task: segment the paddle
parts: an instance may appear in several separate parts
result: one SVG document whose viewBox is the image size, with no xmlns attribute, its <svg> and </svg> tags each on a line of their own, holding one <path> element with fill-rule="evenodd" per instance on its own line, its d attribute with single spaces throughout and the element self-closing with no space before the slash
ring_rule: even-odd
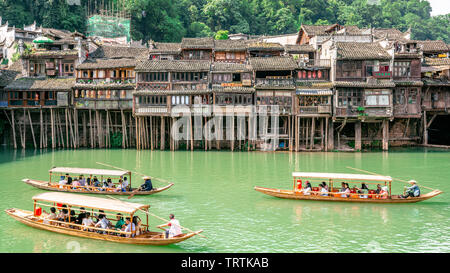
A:
<svg viewBox="0 0 450 273">
<path fill-rule="evenodd" d="M 347 166 L 347 168 L 352 169 L 357 171 L 361 171 L 369 174 L 376 175 L 380 175 L 369 171 L 367 171 L 360 169 L 355 168 Z M 401 182 L 408 183 L 409 185 L 409 182 L 401 179 L 396 178 L 392 178 L 392 179 L 397 180 Z M 434 190 L 434 189 L 421 185 L 417 184 L 417 185 L 430 190 Z"/>
<path fill-rule="evenodd" d="M 151 178 L 152 179 L 159 181 L 164 182 L 168 184 L 174 184 L 171 182 L 160 178 L 154 177 L 140 173 L 141 172 L 136 171 L 136 169 L 135 168 L 135 173 L 143 176 L 147 176 Z M 127 170 L 114 166 L 104 163 L 100 162 L 99 162 L 95 162 L 98 164 L 114 168 L 124 171 L 128 171 Z"/>
<path fill-rule="evenodd" d="M 145 211 L 139 208 L 140 211 L 146 213 L 144 214 L 150 215 L 165 222 L 169 222 L 169 220 L 167 220 L 154 214 L 147 211 Z M 125 202 L 121 200 L 108 195 L 106 195 L 107 197 L 112 199 L 115 200 L 119 201 L 123 203 L 125 203 Z M 196 233 L 196 232 L 184 227 L 180 225 L 181 228 L 186 230 L 192 233 Z M 208 238 L 207 237 L 198 233 L 196 234 L 204 238 Z M 199 231 L 202 232 L 202 230 Z"/>
</svg>

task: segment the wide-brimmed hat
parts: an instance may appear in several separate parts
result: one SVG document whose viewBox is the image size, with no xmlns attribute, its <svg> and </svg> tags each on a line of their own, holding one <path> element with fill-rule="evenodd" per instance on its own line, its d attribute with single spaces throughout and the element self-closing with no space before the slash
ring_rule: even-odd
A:
<svg viewBox="0 0 450 273">
<path fill-rule="evenodd" d="M 151 178 L 149 176 L 145 176 L 141 178 L 145 180 L 147 180 Z"/>
<path fill-rule="evenodd" d="M 409 180 L 408 183 L 412 184 L 416 184 L 418 183 L 414 180 Z"/>
</svg>

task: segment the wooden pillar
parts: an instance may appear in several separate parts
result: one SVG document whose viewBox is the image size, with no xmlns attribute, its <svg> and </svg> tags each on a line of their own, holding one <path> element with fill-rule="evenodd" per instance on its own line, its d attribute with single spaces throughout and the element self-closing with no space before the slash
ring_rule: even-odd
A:
<svg viewBox="0 0 450 273">
<path fill-rule="evenodd" d="M 165 150 L 165 120 L 164 116 L 161 116 L 161 129 L 160 127 L 161 135 L 161 144 L 160 148 L 161 150 Z"/>
<path fill-rule="evenodd" d="M 314 144 L 315 140 L 314 142 L 315 130 L 315 117 L 312 117 L 311 120 L 311 133 L 310 148 L 311 150 L 314 149 Z"/>
<path fill-rule="evenodd" d="M 327 143 L 327 151 L 330 151 L 334 149 L 334 123 L 331 117 L 328 123 L 328 117 L 327 120 L 328 126 Z"/>
<path fill-rule="evenodd" d="M 40 110 L 40 149 L 44 148 L 43 147 L 43 118 L 42 107 Z"/>
<path fill-rule="evenodd" d="M 361 149 L 361 128 L 362 126 L 361 121 L 356 121 L 355 124 L 355 149 L 356 151 L 360 151 Z"/>
<path fill-rule="evenodd" d="M 427 113 L 428 112 L 424 111 L 423 118 L 423 144 L 426 145 L 428 144 L 428 136 L 427 119 Z"/>
<path fill-rule="evenodd" d="M 385 152 L 386 151 L 388 150 L 389 142 L 389 120 L 383 120 L 382 127 L 383 125 L 383 133 L 382 148 Z"/>
<path fill-rule="evenodd" d="M 28 108 L 28 114 L 30 125 L 31 130 L 32 134 L 33 142 L 35 150 L 37 148 L 36 139 L 35 141 L 35 136 L 34 132 L 33 125 L 31 117 L 30 111 Z"/>
<path fill-rule="evenodd" d="M 16 132 L 15 129 L 15 122 L 14 111 L 15 110 L 11 109 L 11 117 L 12 125 L 13 141 L 14 149 L 17 149 Z"/>
<path fill-rule="evenodd" d="M 51 107 L 50 111 L 51 123 L 51 127 L 52 143 L 52 147 L 54 150 L 55 146 L 55 134 L 54 121 L 54 117 L 53 110 Z"/>
</svg>

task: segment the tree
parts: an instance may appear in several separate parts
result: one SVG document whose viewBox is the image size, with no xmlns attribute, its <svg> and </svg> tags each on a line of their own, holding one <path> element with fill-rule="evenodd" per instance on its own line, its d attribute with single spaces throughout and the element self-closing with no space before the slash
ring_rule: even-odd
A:
<svg viewBox="0 0 450 273">
<path fill-rule="evenodd" d="M 216 32 L 215 37 L 216 40 L 227 40 L 228 38 L 228 33 L 230 33 L 226 30 L 220 30 Z"/>
</svg>

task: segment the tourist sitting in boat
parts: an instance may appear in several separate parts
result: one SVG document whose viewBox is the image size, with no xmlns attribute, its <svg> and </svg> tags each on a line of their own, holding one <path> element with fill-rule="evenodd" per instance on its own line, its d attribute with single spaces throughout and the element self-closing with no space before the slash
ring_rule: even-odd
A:
<svg viewBox="0 0 450 273">
<path fill-rule="evenodd" d="M 64 185 L 68 184 L 67 183 L 67 181 L 64 176 L 61 176 L 60 179 L 59 183 L 57 184 L 59 184 L 59 188 L 64 188 Z"/>
<path fill-rule="evenodd" d="M 114 186 L 114 185 L 111 178 L 109 177 L 107 180 L 107 185 L 109 188 L 113 188 Z"/>
<path fill-rule="evenodd" d="M 388 188 L 389 187 L 385 186 L 383 188 L 382 186 L 380 193 L 378 194 L 380 194 L 379 198 L 382 199 L 387 199 L 388 195 Z"/>
<path fill-rule="evenodd" d="M 310 193 L 312 189 L 312 187 L 310 183 L 310 181 L 309 183 L 307 180 L 306 185 L 302 190 L 303 195 L 309 195 L 312 193 Z"/>
<path fill-rule="evenodd" d="M 95 225 L 95 227 L 98 227 L 104 229 L 109 229 L 110 225 L 110 223 L 108 219 L 107 221 L 106 215 L 102 214 L 99 215 L 99 220 Z M 106 234 L 106 231 L 98 231 L 99 233 Z"/>
<path fill-rule="evenodd" d="M 134 223 L 132 222 L 130 217 L 127 217 L 126 220 L 126 226 L 124 230 L 126 232 L 132 232 L 131 237 L 135 237 L 136 227 Z M 127 234 L 126 237 L 130 237 L 130 234 Z"/>
<path fill-rule="evenodd" d="M 115 225 L 115 229 L 117 230 L 121 230 L 123 229 L 125 225 L 125 221 L 124 221 L 121 213 L 118 213 L 116 217 L 117 221 Z"/>
<path fill-rule="evenodd" d="M 161 228 L 168 226 L 169 228 L 170 226 L 169 230 L 166 230 L 165 233 L 165 238 L 169 238 L 182 234 L 181 230 L 181 226 L 178 220 L 176 218 L 175 220 L 174 214 L 170 214 L 169 217 L 170 221 L 166 224 L 160 225 L 156 227 Z"/>
<path fill-rule="evenodd" d="M 133 217 L 132 221 L 136 228 L 136 236 L 140 235 L 141 233 L 141 219 L 137 216 L 133 216 Z"/>
<path fill-rule="evenodd" d="M 72 223 L 76 223 L 77 219 L 77 217 L 74 210 L 71 210 L 70 213 L 70 217 L 67 218 L 67 222 Z M 72 226 L 68 226 L 72 228 L 74 227 Z"/>
<path fill-rule="evenodd" d="M 119 184 L 116 189 L 115 191 L 118 192 L 126 192 L 126 187 L 124 181 L 125 180 L 119 179 Z"/>
<path fill-rule="evenodd" d="M 415 180 L 409 180 L 411 181 L 407 182 L 413 186 L 407 187 L 405 185 L 404 190 L 404 194 L 399 196 L 401 198 L 415 197 L 419 197 L 420 195 L 420 189 Z"/>
<path fill-rule="evenodd" d="M 100 187 L 101 185 L 100 181 L 98 180 L 96 176 L 94 176 L 92 182 L 93 186 L 96 187 Z"/>
<path fill-rule="evenodd" d="M 341 186 L 340 192 L 345 192 L 346 189 L 345 184 L 347 183 L 343 182 L 342 181 Z"/>
<path fill-rule="evenodd" d="M 81 186 L 81 185 L 77 179 L 76 179 L 74 180 L 73 180 L 72 184 L 72 188 L 75 189 L 80 186 Z"/>
<path fill-rule="evenodd" d="M 320 190 L 321 194 L 319 195 L 324 196 L 328 196 L 328 192 L 322 183 L 320 184 L 319 185 Z"/>
<path fill-rule="evenodd" d="M 82 221 L 82 225 L 85 227 L 94 227 L 95 225 L 95 224 L 91 218 L 90 217 L 90 213 L 88 212 L 86 212 L 85 217 Z M 91 231 L 91 229 L 83 228 L 83 230 L 87 230 Z"/>
<path fill-rule="evenodd" d="M 66 209 L 67 207 L 68 206 L 64 204 L 63 206 L 62 204 L 62 208 L 60 212 L 57 217 L 58 221 L 64 222 L 67 221 L 68 217 L 68 210 Z"/>
<path fill-rule="evenodd" d="M 369 189 L 368 188 L 366 184 L 364 183 L 362 183 L 361 188 L 356 188 L 358 193 L 360 194 L 359 197 L 360 198 L 368 198 Z"/>
<path fill-rule="evenodd" d="M 50 208 L 50 212 L 49 214 L 48 213 L 44 211 L 44 213 L 45 213 L 48 214 L 45 218 L 44 219 L 44 223 L 47 224 L 51 224 L 51 225 L 55 224 L 50 221 L 53 220 L 57 220 L 56 209 L 53 207 Z"/>
<path fill-rule="evenodd" d="M 91 178 L 89 177 L 87 177 L 86 182 L 86 186 L 91 186 L 92 185 L 91 182 Z"/>
<path fill-rule="evenodd" d="M 341 197 L 349 197 L 350 195 L 350 189 L 348 183 L 342 183 L 344 186 L 344 190 L 340 189 L 342 190 L 338 193 L 341 193 Z"/>
<path fill-rule="evenodd" d="M 126 191 L 128 187 L 129 184 L 128 183 L 127 177 L 124 177 L 123 180 L 123 186 L 122 186 L 125 190 Z"/>
<path fill-rule="evenodd" d="M 144 191 L 149 191 L 153 190 L 152 182 L 151 181 L 150 177 L 146 176 L 147 177 L 143 177 L 143 178 L 145 182 L 140 186 L 139 190 Z"/>
<path fill-rule="evenodd" d="M 79 181 L 80 185 L 84 187 L 85 185 L 86 187 L 86 181 L 83 175 L 80 175 L 79 177 Z"/>
<path fill-rule="evenodd" d="M 66 173 L 67 183 L 69 185 L 73 184 L 72 183 L 72 177 L 70 177 L 68 173 Z"/>
<path fill-rule="evenodd" d="M 76 220 L 76 224 L 77 224 L 81 225 L 83 221 L 83 220 L 86 216 L 86 212 L 84 207 L 81 207 L 80 209 L 80 213 L 78 215 Z"/>
<path fill-rule="evenodd" d="M 377 189 L 375 191 L 376 194 L 381 194 L 382 188 L 380 184 L 377 184 Z"/>
</svg>

